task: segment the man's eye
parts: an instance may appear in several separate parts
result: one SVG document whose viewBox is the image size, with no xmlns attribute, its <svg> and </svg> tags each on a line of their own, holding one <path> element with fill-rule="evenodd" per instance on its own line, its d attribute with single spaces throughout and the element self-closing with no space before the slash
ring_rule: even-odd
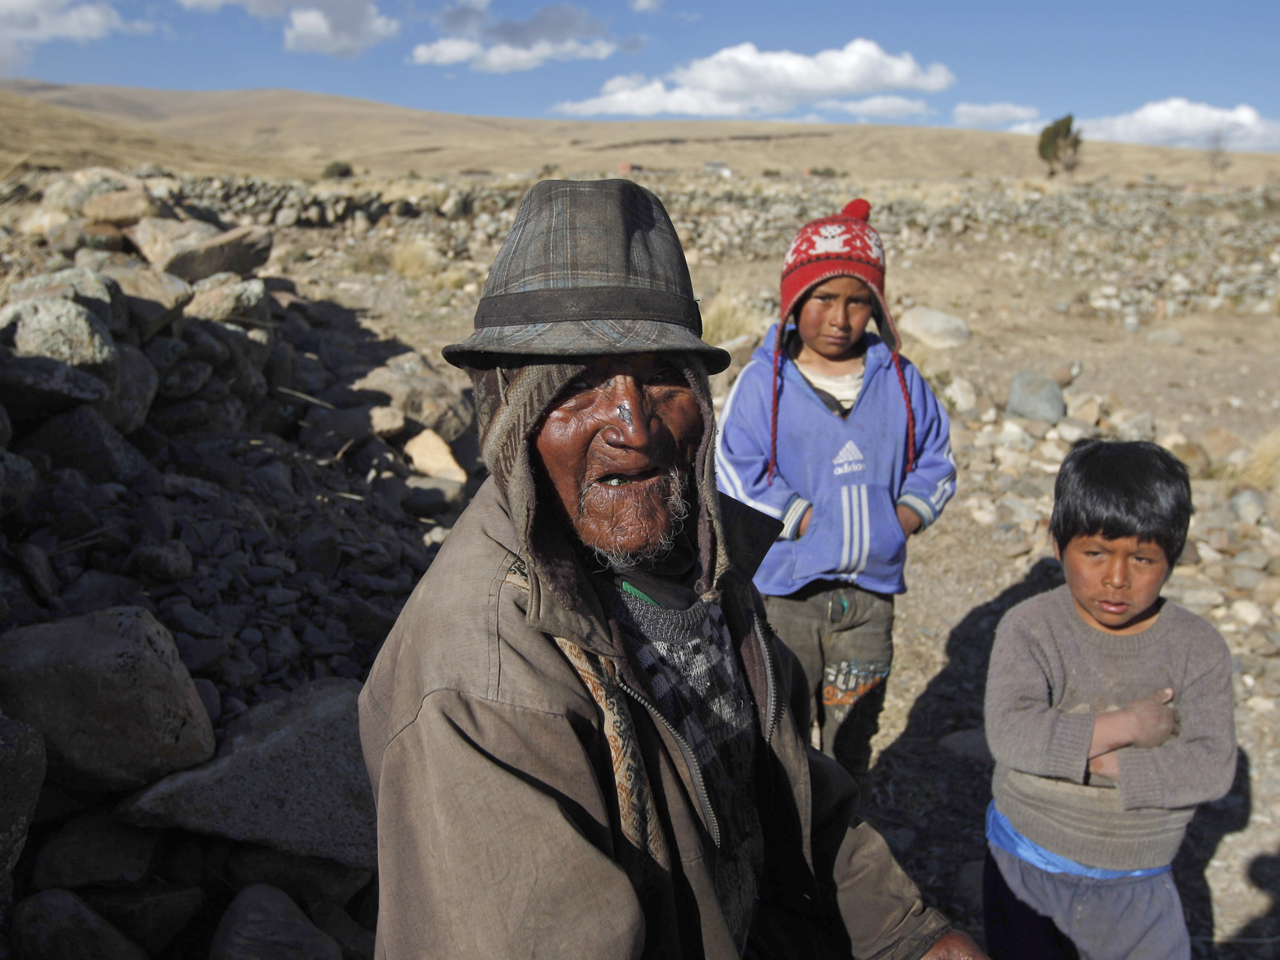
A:
<svg viewBox="0 0 1280 960">
<path fill-rule="evenodd" d="M 685 381 L 682 373 L 675 366 L 665 365 L 654 370 L 647 378 L 647 382 L 652 385 L 673 384 L 683 384 Z"/>
</svg>

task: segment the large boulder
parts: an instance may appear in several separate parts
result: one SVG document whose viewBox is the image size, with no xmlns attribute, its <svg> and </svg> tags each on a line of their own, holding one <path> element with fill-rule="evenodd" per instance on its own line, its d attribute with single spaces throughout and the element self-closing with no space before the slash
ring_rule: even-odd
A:
<svg viewBox="0 0 1280 960">
<path fill-rule="evenodd" d="M 429 362 L 415 351 L 389 358 L 385 365 L 374 369 L 351 385 L 351 390 L 386 394 L 388 404 L 403 411 L 406 417 L 437 432 L 447 443 L 454 443 L 470 426 L 473 419 L 472 409 L 455 386 L 433 369 Z"/>
<path fill-rule="evenodd" d="M 5 877 L 13 867 L 21 853 L 45 776 L 46 760 L 43 738 L 34 728 L 22 722 L 0 717 L 0 901 L 5 897 Z"/>
<path fill-rule="evenodd" d="M 203 909 L 205 901 L 204 892 L 198 887 L 155 884 L 140 890 L 93 891 L 85 894 L 90 906 L 154 956 L 164 950 L 174 939 Z"/>
<path fill-rule="evenodd" d="M 1034 371 L 1022 371 L 1014 378 L 1006 406 L 1006 414 L 1032 420 L 1038 420 L 1054 425 L 1065 416 L 1066 408 L 1062 390 L 1055 381 Z"/>
<path fill-rule="evenodd" d="M 83 616 L 11 630 L 0 637 L 0 710 L 40 730 L 46 741 L 50 778 L 75 789 L 125 790 L 140 787 L 173 772 L 199 764 L 214 756 L 215 739 L 206 711 L 168 631 L 145 608 L 117 607 Z"/>
<path fill-rule="evenodd" d="M 135 886 L 145 879 L 150 869 L 160 837 L 159 832 L 139 828 L 121 822 L 110 814 L 92 813 L 74 818 L 59 829 L 41 848 L 35 862 L 31 885 L 37 890 L 56 888 L 73 889 L 86 886 L 127 887 Z"/>
<path fill-rule="evenodd" d="M 272 230 L 259 226 L 241 226 L 200 243 L 174 257 L 165 267 L 166 271 L 192 282 L 226 271 L 246 276 L 265 264 L 269 258 L 273 242 Z"/>
<path fill-rule="evenodd" d="M 36 490 L 38 483 L 38 476 L 34 467 L 26 458 L 6 450 L 0 449 L 0 515 L 7 514 L 16 508 Z"/>
<path fill-rule="evenodd" d="M 333 678 L 307 684 L 285 698 L 257 704 L 228 726 L 216 759 L 204 766 L 167 777 L 121 804 L 120 815 L 142 826 L 173 827 L 265 845 L 294 854 L 330 859 L 352 866 L 376 869 L 376 832 L 372 794 L 360 747 L 357 718 L 358 682 Z"/>
<path fill-rule="evenodd" d="M 37 276 L 13 284 L 8 290 L 8 301 L 12 303 L 20 300 L 45 297 L 54 297 L 72 301 L 84 306 L 104 321 L 113 335 L 124 333 L 128 328 L 129 308 L 123 292 L 117 282 L 108 275 L 83 268 L 71 268 Z"/>
<path fill-rule="evenodd" d="M 47 357 L 99 374 L 113 366 L 117 357 L 114 341 L 105 323 L 94 313 L 79 303 L 57 297 L 35 297 L 11 303 L 0 309 L 0 336 L 10 338 L 16 355 Z"/>
<path fill-rule="evenodd" d="M 184 307 L 194 296 L 189 284 L 177 277 L 140 266 L 105 266 L 101 272 L 115 280 L 123 293 L 129 312 L 130 321 L 138 337 L 144 344 L 180 315 Z"/>
<path fill-rule="evenodd" d="M 80 210 L 86 218 L 95 221 L 113 224 L 119 227 L 130 226 L 147 217 L 156 217 L 161 210 L 154 200 L 145 190 L 125 189 L 95 195 L 84 201 Z"/>
<path fill-rule="evenodd" d="M 317 928 L 300 908 L 282 890 L 263 884 L 256 884 L 245 889 L 234 899 L 218 925 L 209 954 L 209 960 L 342 960 L 343 951 L 335 940 Z"/>
<path fill-rule="evenodd" d="M 369 868 L 352 867 L 316 857 L 303 857 L 260 846 L 244 844 L 233 848 L 226 862 L 226 876 L 235 888 L 242 889 L 257 883 L 264 883 L 282 889 L 301 905 L 307 908 L 324 901 L 344 905 L 371 880 L 373 873 Z"/>
<path fill-rule="evenodd" d="M 400 409 L 390 406 L 367 406 L 332 410 L 315 407 L 309 411 L 301 425 L 298 443 L 312 451 L 332 454 L 350 443 L 357 443 L 375 437 L 392 437 L 403 431 L 406 424 L 405 415 Z"/>
<path fill-rule="evenodd" d="M 970 340 L 971 334 L 968 326 L 962 318 L 927 307 L 915 306 L 906 311 L 898 320 L 898 327 L 903 333 L 913 337 L 929 347 L 937 349 L 949 349 L 962 345 Z"/>
<path fill-rule="evenodd" d="M 424 475 L 443 478 L 464 484 L 468 478 L 466 473 L 458 463 L 449 446 L 434 430 L 424 429 L 405 444 L 404 453 L 410 460 L 415 470 Z"/>
<path fill-rule="evenodd" d="M 38 420 L 85 403 L 99 402 L 107 399 L 111 390 L 103 380 L 62 362 L 45 357 L 10 357 L 0 357 L 0 400 L 14 421 Z"/>
<path fill-rule="evenodd" d="M 140 452 L 127 441 L 96 409 L 82 406 L 67 413 L 59 414 L 46 420 L 22 441 L 19 452 L 40 451 L 49 457 L 55 468 L 73 467 L 80 469 L 95 483 L 116 482 L 127 484 L 154 469 Z"/>
<path fill-rule="evenodd" d="M 178 220 L 155 217 L 147 217 L 140 220 L 125 231 L 126 235 L 147 261 L 159 271 L 164 271 L 167 263 L 180 252 L 219 235 L 221 231 L 214 225 L 198 220 Z"/>
<path fill-rule="evenodd" d="M 120 229 L 112 224 L 92 222 L 82 218 L 76 218 L 51 227 L 48 232 L 48 243 L 52 248 L 65 256 L 75 256 L 81 248 L 99 252 L 123 252 L 125 239 Z"/>
<path fill-rule="evenodd" d="M 238 275 L 224 273 L 202 280 L 194 286 L 195 295 L 184 311 L 184 315 L 217 322 L 242 322 L 267 323 L 271 320 L 270 302 L 264 283 L 261 279 L 241 280 Z"/>
<path fill-rule="evenodd" d="M 147 953 L 94 911 L 77 895 L 65 890 L 47 890 L 29 897 L 18 904 L 13 913 L 12 938 L 16 960 L 148 960 Z"/>
<path fill-rule="evenodd" d="M 133 344 L 121 342 L 117 344 L 118 377 L 116 386 L 110 397 L 97 408 L 107 422 L 122 434 L 131 434 L 143 425 L 159 387 L 159 375 L 145 353 Z"/>
</svg>

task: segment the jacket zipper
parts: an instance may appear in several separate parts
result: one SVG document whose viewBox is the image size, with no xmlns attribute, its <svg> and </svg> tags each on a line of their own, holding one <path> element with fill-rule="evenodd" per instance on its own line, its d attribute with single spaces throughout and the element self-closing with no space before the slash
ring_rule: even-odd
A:
<svg viewBox="0 0 1280 960">
<path fill-rule="evenodd" d="M 776 724 L 776 682 L 772 660 L 765 638 L 767 634 L 758 613 L 753 613 L 757 641 L 760 646 L 765 665 L 767 693 L 767 719 L 765 737 L 766 744 L 770 744 Z"/>
<path fill-rule="evenodd" d="M 640 693 L 628 685 L 622 678 L 618 677 L 618 682 L 623 691 L 635 700 L 666 727 L 679 746 L 692 775 L 698 800 L 705 816 L 714 845 L 718 849 L 721 843 L 720 831 L 717 818 L 711 806 L 702 771 L 688 743 L 676 729 L 657 709 L 655 705 Z"/>
</svg>

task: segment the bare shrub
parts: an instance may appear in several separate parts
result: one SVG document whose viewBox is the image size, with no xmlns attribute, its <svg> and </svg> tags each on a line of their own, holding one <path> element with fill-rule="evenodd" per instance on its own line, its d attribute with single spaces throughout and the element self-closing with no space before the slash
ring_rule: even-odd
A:
<svg viewBox="0 0 1280 960">
<path fill-rule="evenodd" d="M 396 245 L 391 252 L 391 266 L 396 273 L 410 280 L 425 280 L 435 276 L 444 270 L 448 262 L 439 252 L 431 242 L 421 238 L 406 241 Z"/>
<path fill-rule="evenodd" d="M 703 331 L 703 341 L 713 344 L 720 344 L 744 335 L 758 336 L 766 329 L 771 318 L 760 310 L 759 306 L 747 292 L 737 289 L 723 289 L 712 298 L 710 304 L 702 311 Z"/>
</svg>

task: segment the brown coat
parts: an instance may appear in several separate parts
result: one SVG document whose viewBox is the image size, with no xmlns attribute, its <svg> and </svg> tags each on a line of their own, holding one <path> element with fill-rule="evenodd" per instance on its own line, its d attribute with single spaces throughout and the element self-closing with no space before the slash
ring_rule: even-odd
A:
<svg viewBox="0 0 1280 960">
<path fill-rule="evenodd" d="M 716 851 L 691 770 L 664 725 L 633 701 L 629 708 L 675 866 L 640 895 L 623 868 L 614 772 L 596 703 L 553 636 L 606 658 L 618 657 L 607 625 L 593 597 L 574 610 L 560 604 L 518 560 L 513 530 L 501 495 L 491 481 L 480 490 L 410 599 L 380 654 L 360 698 L 360 733 L 377 804 L 381 903 L 376 943 L 379 960 L 495 960 L 499 958 L 725 960 L 738 956 L 714 894 L 711 863 Z M 763 617 L 748 578 L 769 542 L 748 536 L 733 556 L 755 556 L 722 580 L 725 613 L 760 713 L 763 753 L 756 787 L 767 838 L 756 930 L 774 932 L 767 956 L 917 958 L 946 930 L 946 920 L 926 907 L 876 831 L 856 819 L 856 787 L 838 766 L 806 746 L 807 693 L 791 654 L 770 635 L 759 637 Z M 749 512 L 726 517 L 726 529 L 744 532 L 754 526 Z"/>
</svg>

